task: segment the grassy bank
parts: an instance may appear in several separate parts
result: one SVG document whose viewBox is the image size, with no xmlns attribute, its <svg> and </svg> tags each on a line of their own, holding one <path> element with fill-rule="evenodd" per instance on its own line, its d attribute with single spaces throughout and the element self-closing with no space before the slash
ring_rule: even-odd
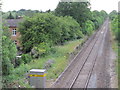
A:
<svg viewBox="0 0 120 90">
<path fill-rule="evenodd" d="M 74 52 L 76 47 L 81 44 L 84 40 L 81 39 L 81 40 L 70 41 L 61 46 L 56 46 L 54 47 L 56 51 L 54 54 L 52 52 L 51 54 L 44 57 L 38 58 L 40 59 L 33 60 L 28 64 L 23 64 L 19 67 L 15 69 L 14 70 L 12 76 L 10 76 L 10 77 L 14 78 L 12 79 L 16 81 L 13 83 L 17 83 L 14 85 L 18 85 L 17 84 L 21 86 L 21 87 L 25 87 L 29 88 L 30 87 L 26 81 L 25 77 L 27 77 L 27 72 L 31 69 L 43 69 L 46 64 L 49 60 L 52 60 L 53 63 L 47 68 L 47 80 L 51 80 L 51 79 L 55 80 L 60 74 L 62 72 L 63 72 L 66 67 L 69 63 L 69 58 L 68 60 L 70 53 Z M 15 86 L 13 85 L 13 87 L 17 87 Z"/>
<path fill-rule="evenodd" d="M 118 47 L 118 85 L 119 83 L 118 87 L 119 85 L 119 90 L 120 90 L 120 52 L 119 54 L 120 50 L 120 44 Z"/>
<path fill-rule="evenodd" d="M 120 90 L 120 52 L 119 54 L 120 50 L 120 46 L 118 46 L 118 41 L 114 39 L 112 42 L 112 47 L 115 52 L 117 56 L 116 61 L 116 70 L 118 77 L 118 84 L 119 90 Z"/>
<path fill-rule="evenodd" d="M 112 39 L 112 48 L 115 52 L 117 56 L 116 61 L 115 59 L 116 63 L 116 72 L 118 76 L 118 84 L 119 90 L 120 90 L 120 53 L 117 52 L 120 52 L 120 46 L 118 45 L 120 45 L 118 41 L 117 39 L 116 41 L 116 37 L 113 31 L 111 29 Z"/>
</svg>

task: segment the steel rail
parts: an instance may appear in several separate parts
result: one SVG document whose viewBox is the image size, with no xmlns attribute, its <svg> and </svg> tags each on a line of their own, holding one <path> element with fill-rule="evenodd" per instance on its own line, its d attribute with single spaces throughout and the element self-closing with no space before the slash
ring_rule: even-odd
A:
<svg viewBox="0 0 120 90">
<path fill-rule="evenodd" d="M 71 90 L 74 85 L 77 79 L 79 76 L 93 49 L 96 44 L 96 43 L 99 40 L 99 37 L 101 36 L 101 34 L 99 34 L 99 37 L 96 40 L 88 56 L 88 55 L 81 68 L 80 68 L 80 71 L 77 73 L 77 75 L 73 81 L 70 87 L 69 90 Z M 88 78 L 90 78 L 91 75 L 92 74 L 92 70 L 93 70 L 95 64 L 95 61 L 97 60 L 95 59 L 95 61 L 94 60 L 93 67 L 91 68 L 91 71 L 89 72 L 89 77 Z M 85 89 L 86 88 L 89 82 L 89 80 L 87 79 L 88 81 L 86 81 Z M 101 29 L 100 32 L 104 29 Z M 96 56 L 96 59 L 98 55 Z M 104 25 L 103 25 L 104 26 Z M 105 34 L 105 33 L 104 33 Z M 100 45 L 99 45 L 100 46 Z M 98 54 L 98 53 L 97 53 Z"/>
<path fill-rule="evenodd" d="M 72 84 L 71 84 L 70 89 L 71 89 L 74 83 L 77 80 L 77 78 L 79 75 L 83 67 L 84 67 L 86 61 L 87 62 L 87 60 L 92 50 L 92 51 L 98 39 L 100 37 L 100 34 L 99 34 L 103 28 L 103 27 L 105 25 L 106 22 L 105 21 L 101 28 L 100 28 L 100 30 L 95 33 L 94 34 L 90 39 L 87 40 L 87 42 L 83 46 L 79 53 L 76 55 L 76 57 L 71 61 L 71 63 L 69 64 L 68 67 L 64 70 L 64 72 L 59 76 L 58 79 L 55 81 L 55 83 L 51 86 L 54 87 L 55 84 L 56 82 L 59 81 L 60 78 L 67 70 L 70 66 L 75 60 L 82 53 L 82 56 L 84 54 L 84 51 L 87 49 L 88 46 L 89 46 L 89 44 L 91 43 L 91 41 L 93 42 L 94 40 L 93 39 L 96 39 L 93 45 L 91 50 L 90 50 L 90 53 L 88 54 L 87 59 L 85 59 L 85 62 L 83 64 L 78 74 L 77 74 L 77 77 L 75 77 L 75 79 L 73 80 Z M 97 37 L 98 34 L 99 36 Z M 96 39 L 97 38 L 97 39 Z M 82 53 L 83 52 L 83 53 Z"/>
<path fill-rule="evenodd" d="M 87 88 L 90 80 L 90 78 L 92 75 L 92 73 L 96 63 L 99 52 L 98 51 L 95 59 L 95 60 L 91 69 L 89 72 L 88 78 L 86 82 L 85 88 Z M 105 33 L 104 32 L 104 37 L 103 36 L 101 42 L 105 42 L 104 41 L 105 34 L 106 34 L 108 30 L 107 29 Z M 100 47 L 103 43 L 102 43 L 98 46 Z M 99 48 L 98 49 L 99 51 Z"/>
</svg>

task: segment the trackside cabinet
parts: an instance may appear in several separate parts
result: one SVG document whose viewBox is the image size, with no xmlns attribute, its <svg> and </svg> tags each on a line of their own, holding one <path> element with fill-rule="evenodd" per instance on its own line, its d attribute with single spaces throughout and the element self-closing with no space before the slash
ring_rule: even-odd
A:
<svg viewBox="0 0 120 90">
<path fill-rule="evenodd" d="M 46 86 L 46 69 L 31 69 L 29 75 L 29 82 L 32 87 L 37 88 L 45 88 Z"/>
</svg>

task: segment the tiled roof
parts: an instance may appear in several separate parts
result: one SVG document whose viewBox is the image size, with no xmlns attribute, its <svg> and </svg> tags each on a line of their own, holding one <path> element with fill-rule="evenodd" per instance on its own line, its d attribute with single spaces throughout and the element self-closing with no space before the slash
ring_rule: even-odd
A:
<svg viewBox="0 0 120 90">
<path fill-rule="evenodd" d="M 2 22 L 5 22 L 4 25 L 10 27 L 18 27 L 19 23 L 23 21 L 23 19 L 7 19 L 4 21 Z"/>
</svg>

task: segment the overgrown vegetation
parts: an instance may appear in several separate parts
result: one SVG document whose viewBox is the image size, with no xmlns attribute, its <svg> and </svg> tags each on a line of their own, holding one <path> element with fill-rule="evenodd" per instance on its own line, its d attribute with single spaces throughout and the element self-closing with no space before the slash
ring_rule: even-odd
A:
<svg viewBox="0 0 120 90">
<path fill-rule="evenodd" d="M 22 9 L 18 11 L 14 11 L 6 13 L 3 13 L 3 18 L 13 19 L 14 18 L 19 19 L 16 17 L 20 16 L 18 15 L 23 16 L 23 21 L 19 26 L 19 31 L 21 35 L 21 36 L 20 40 L 23 53 L 21 59 L 14 60 L 16 55 L 16 51 L 15 46 L 11 41 L 10 39 L 4 35 L 3 36 L 3 51 L 6 55 L 2 62 L 6 64 L 3 67 L 4 71 L 11 71 L 7 75 L 5 79 L 7 79 L 8 76 L 9 78 L 8 82 L 9 81 L 20 84 L 24 87 L 23 83 L 25 83 L 23 79 L 25 77 L 24 74 L 26 74 L 30 69 L 35 68 L 42 68 L 40 69 L 47 67 L 48 62 L 49 58 L 51 62 L 47 69 L 49 75 L 46 77 L 49 79 L 53 79 L 57 78 L 60 73 L 64 70 L 68 63 L 68 60 L 69 54 L 73 52 L 76 46 L 78 46 L 84 38 L 85 36 L 89 36 L 102 25 L 108 14 L 104 11 L 90 11 L 90 8 L 88 8 L 90 4 L 91 3 L 66 3 L 60 2 L 57 7 L 55 11 L 51 11 L 49 10 L 43 13 L 43 12 L 38 11 L 26 10 Z M 5 43 L 9 43 L 5 45 L 4 46 Z M 11 68 L 6 68 L 6 67 L 10 67 Z M 71 42 L 69 41 L 74 40 Z M 11 47 L 9 46 L 14 45 Z M 27 85 L 28 84 L 24 85 L 27 86 Z M 18 80 L 21 79 L 20 81 Z"/>
<path fill-rule="evenodd" d="M 111 25 L 113 34 L 115 36 L 114 39 L 113 49 L 115 50 L 118 55 L 117 60 L 117 65 L 116 63 L 117 68 L 118 78 L 118 82 L 119 86 L 118 84 L 120 90 L 120 70 L 119 72 L 120 66 L 120 37 L 119 39 L 120 31 L 120 15 L 118 12 L 117 14 L 117 10 L 116 12 L 115 10 L 111 12 L 109 18 L 110 16 L 111 21 Z"/>
<path fill-rule="evenodd" d="M 10 82 L 11 82 L 11 77 L 8 76 L 12 75 L 12 71 L 14 68 L 14 67 L 13 63 L 17 53 L 17 50 L 15 44 L 11 41 L 10 36 L 8 30 L 8 28 L 4 28 L 3 26 L 3 30 L 2 43 L 2 69 L 3 83 L 3 87 L 6 87 L 7 83 Z"/>
<path fill-rule="evenodd" d="M 51 80 L 51 79 L 55 80 L 58 77 L 60 73 L 64 71 L 64 70 L 68 64 L 68 62 L 71 62 L 68 59 L 70 54 L 75 51 L 75 48 L 82 43 L 83 43 L 84 40 L 82 39 L 78 40 L 66 42 L 64 45 L 59 45 L 54 47 L 55 51 L 56 50 L 55 52 L 45 56 L 46 57 L 42 57 L 38 59 L 34 59 L 29 63 L 25 64 L 23 63 L 18 67 L 13 70 L 11 75 L 10 77 L 12 78 L 12 82 L 16 84 L 11 85 L 12 89 L 13 87 L 17 87 L 19 85 L 22 87 L 30 88 L 30 87 L 26 81 L 25 83 L 27 75 L 27 74 L 29 70 L 35 68 L 33 69 L 43 68 L 47 69 L 47 80 Z M 46 62 L 51 61 L 53 62 L 48 66 L 50 67 L 44 67 L 50 63 L 48 63 Z"/>
<path fill-rule="evenodd" d="M 87 3 L 66 3 L 60 2 L 58 5 L 58 6 L 55 11 L 55 15 L 52 13 L 43 13 L 35 14 L 32 18 L 30 17 L 26 17 L 23 23 L 20 24 L 19 29 L 19 30 L 21 34 L 21 44 L 23 48 L 24 53 L 28 53 L 32 51 L 30 50 L 38 51 L 36 53 L 42 50 L 44 55 L 45 54 L 47 53 L 52 49 L 48 49 L 55 45 L 64 44 L 66 41 L 78 39 L 82 38 L 85 35 L 91 35 L 94 30 L 99 28 L 99 27 L 103 22 L 107 16 L 107 14 L 106 12 L 102 10 L 101 12 L 95 11 L 91 12 L 89 8 L 88 9 L 89 4 Z M 76 13 L 79 11 L 84 11 L 84 13 Z M 41 47 L 42 45 L 39 44 L 44 43 L 44 49 L 43 46 L 41 49 Z M 71 8 L 66 8 L 65 4 L 66 5 Z M 87 13 L 90 13 L 86 15 L 83 15 Z M 75 4 L 76 6 L 77 4 L 77 10 L 76 8 Z M 38 55 L 37 57 L 39 57 Z M 82 7 L 83 6 L 85 7 Z M 58 16 L 55 16 L 56 15 Z M 78 20 L 79 19 L 81 20 Z M 36 49 L 38 50 L 35 50 Z"/>
<path fill-rule="evenodd" d="M 31 18 L 27 17 L 23 23 L 19 26 L 19 30 L 21 34 L 21 45 L 23 46 L 23 50 L 25 53 L 29 52 L 34 48 L 36 47 L 46 52 L 48 52 L 48 51 L 51 46 L 61 44 L 65 42 L 66 41 L 75 39 L 79 38 L 79 39 L 83 37 L 83 35 L 81 31 L 80 32 L 80 27 L 78 23 L 71 17 L 58 17 L 53 15 L 49 13 L 41 13 L 43 14 L 38 14 L 35 16 Z"/>
<path fill-rule="evenodd" d="M 107 13 L 103 10 L 99 12 L 100 11 L 96 11 L 98 10 L 92 12 L 91 10 L 90 12 L 90 8 L 88 8 L 90 5 L 90 3 L 86 3 L 84 2 L 80 3 L 76 2 L 68 2 L 70 3 L 66 2 L 59 2 L 59 3 L 56 9 L 55 10 L 55 15 L 60 16 L 70 16 L 74 18 L 79 24 L 83 33 L 83 34 L 87 35 L 88 33 L 85 31 L 86 29 L 86 23 L 92 25 L 93 27 L 92 28 L 95 27 L 95 29 L 99 29 L 98 28 L 103 22 L 107 16 Z M 91 28 L 91 26 L 89 27 L 87 27 L 88 31 L 90 27 Z M 94 23 L 94 25 L 92 24 L 93 23 Z M 91 22 L 92 21 L 92 23 Z"/>
</svg>

